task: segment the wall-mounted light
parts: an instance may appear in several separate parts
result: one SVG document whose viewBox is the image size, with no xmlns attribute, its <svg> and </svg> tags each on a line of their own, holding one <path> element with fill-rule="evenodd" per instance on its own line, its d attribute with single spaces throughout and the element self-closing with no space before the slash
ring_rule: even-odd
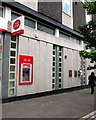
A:
<svg viewBox="0 0 96 120">
<path fill-rule="evenodd" d="M 35 34 L 35 38 L 38 38 L 38 34 Z"/>
<path fill-rule="evenodd" d="M 67 55 L 63 56 L 66 58 L 64 59 L 67 59 Z"/>
</svg>

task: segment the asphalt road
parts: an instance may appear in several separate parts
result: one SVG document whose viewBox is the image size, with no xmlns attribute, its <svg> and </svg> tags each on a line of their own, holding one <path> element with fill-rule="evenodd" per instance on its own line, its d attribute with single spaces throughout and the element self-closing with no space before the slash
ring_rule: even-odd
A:
<svg viewBox="0 0 96 120">
<path fill-rule="evenodd" d="M 35 98 L 19 101 L 12 102 L 3 104 L 2 107 L 2 117 L 5 118 L 69 118 L 78 118 L 78 119 L 88 114 L 93 111 L 94 111 L 94 107 L 95 103 L 94 95 L 90 94 L 90 89 L 88 88 L 86 89 L 78 90 L 64 93 L 60 94 L 53 95 L 40 97 L 39 98 Z"/>
</svg>

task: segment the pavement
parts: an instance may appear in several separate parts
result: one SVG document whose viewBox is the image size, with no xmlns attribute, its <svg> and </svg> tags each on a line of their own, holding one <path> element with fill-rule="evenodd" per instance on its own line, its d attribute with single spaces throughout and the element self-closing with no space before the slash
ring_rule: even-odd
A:
<svg viewBox="0 0 96 120">
<path fill-rule="evenodd" d="M 4 103 L 2 106 L 2 118 L 22 118 L 26 118 L 26 120 L 29 118 L 65 118 L 69 120 L 70 119 L 75 119 L 79 120 L 80 118 L 84 118 L 85 115 L 87 119 L 89 113 L 93 113 L 91 112 L 95 111 L 95 98 L 96 93 L 92 94 L 90 94 L 90 88 L 86 88 L 86 89 L 79 90 L 67 92 L 65 93 L 58 94 L 47 96 L 46 96 L 35 98 L 24 100 L 7 103 Z M 93 119 L 95 120 L 95 118 Z M 18 120 L 20 119 L 16 119 Z"/>
</svg>

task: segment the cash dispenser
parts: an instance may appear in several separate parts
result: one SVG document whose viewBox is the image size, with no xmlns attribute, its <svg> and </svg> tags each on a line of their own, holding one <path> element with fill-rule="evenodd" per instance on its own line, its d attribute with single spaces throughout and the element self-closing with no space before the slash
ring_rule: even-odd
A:
<svg viewBox="0 0 96 120">
<path fill-rule="evenodd" d="M 33 56 L 30 56 L 20 55 L 19 60 L 19 85 L 30 84 L 34 83 L 33 82 Z"/>
</svg>

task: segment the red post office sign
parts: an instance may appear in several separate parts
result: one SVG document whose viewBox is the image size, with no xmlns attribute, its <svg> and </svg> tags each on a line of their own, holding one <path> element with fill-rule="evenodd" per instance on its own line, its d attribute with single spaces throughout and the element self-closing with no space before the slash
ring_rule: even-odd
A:
<svg viewBox="0 0 96 120">
<path fill-rule="evenodd" d="M 19 17 L 12 21 L 12 25 L 11 36 L 16 36 L 24 33 L 24 16 L 20 16 L 22 17 Z"/>
<path fill-rule="evenodd" d="M 21 21 L 20 20 L 16 20 L 13 25 L 13 29 L 16 30 L 20 27 Z"/>
<path fill-rule="evenodd" d="M 19 85 L 32 84 L 33 82 L 33 56 L 20 55 L 19 58 Z"/>
</svg>

